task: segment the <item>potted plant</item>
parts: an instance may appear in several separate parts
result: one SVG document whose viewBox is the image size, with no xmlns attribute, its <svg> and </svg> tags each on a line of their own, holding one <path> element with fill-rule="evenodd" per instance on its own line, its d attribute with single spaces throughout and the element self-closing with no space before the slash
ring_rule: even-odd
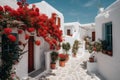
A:
<svg viewBox="0 0 120 80">
<path fill-rule="evenodd" d="M 65 65 L 66 55 L 64 54 L 59 54 L 59 65 L 62 67 L 66 66 Z"/>
<path fill-rule="evenodd" d="M 80 44 L 78 40 L 75 40 L 72 48 L 73 57 L 76 57 L 77 51 L 78 53 L 79 45 Z"/>
<path fill-rule="evenodd" d="M 99 41 L 89 42 L 89 43 L 87 47 L 88 52 L 91 53 L 90 57 L 89 58 L 89 62 L 95 62 L 95 59 L 94 61 L 95 57 L 94 54 L 95 56 L 95 52 L 101 52 L 102 50 L 102 44 L 101 40 L 97 40 Z"/>
<path fill-rule="evenodd" d="M 55 69 L 56 67 L 56 61 L 58 58 L 58 52 L 54 51 L 50 53 L 51 55 L 51 69 Z"/>
<path fill-rule="evenodd" d="M 89 62 L 94 62 L 94 56 L 90 57 L 89 58 Z"/>
<path fill-rule="evenodd" d="M 107 54 L 107 46 L 108 44 L 106 40 L 101 40 L 102 48 L 102 52 L 105 54 Z"/>
<path fill-rule="evenodd" d="M 112 49 L 109 45 L 107 48 L 107 54 L 111 56 L 112 56 Z"/>
<path fill-rule="evenodd" d="M 63 51 L 64 50 L 66 54 L 65 53 L 66 57 L 66 61 L 68 61 L 69 57 L 68 51 L 69 51 L 71 47 L 69 42 L 65 43 L 63 43 L 62 46 Z"/>
</svg>

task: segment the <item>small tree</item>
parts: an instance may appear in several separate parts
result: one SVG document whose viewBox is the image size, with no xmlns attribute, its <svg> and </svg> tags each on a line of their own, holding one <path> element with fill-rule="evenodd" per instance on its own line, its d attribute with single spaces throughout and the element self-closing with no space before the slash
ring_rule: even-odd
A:
<svg viewBox="0 0 120 80">
<path fill-rule="evenodd" d="M 49 53 L 51 54 L 51 63 L 55 64 L 57 59 L 58 59 L 58 52 L 52 51 L 54 52 Z"/>
<path fill-rule="evenodd" d="M 71 47 L 69 42 L 65 43 L 63 43 L 62 45 L 62 49 L 65 51 L 66 55 L 67 53 L 70 49 Z"/>
<path fill-rule="evenodd" d="M 78 51 L 80 43 L 78 40 L 75 40 L 72 48 L 72 53 L 76 55 L 76 54 Z"/>
</svg>

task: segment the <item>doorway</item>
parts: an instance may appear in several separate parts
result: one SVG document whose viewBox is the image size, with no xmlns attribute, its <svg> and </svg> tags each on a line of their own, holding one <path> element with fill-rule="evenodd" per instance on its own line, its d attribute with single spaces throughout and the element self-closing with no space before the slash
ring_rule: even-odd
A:
<svg viewBox="0 0 120 80">
<path fill-rule="evenodd" d="M 92 32 L 92 41 L 95 41 L 95 32 Z"/>
<path fill-rule="evenodd" d="M 34 69 L 34 36 L 30 36 L 29 40 L 28 41 L 28 73 L 32 72 Z"/>
</svg>

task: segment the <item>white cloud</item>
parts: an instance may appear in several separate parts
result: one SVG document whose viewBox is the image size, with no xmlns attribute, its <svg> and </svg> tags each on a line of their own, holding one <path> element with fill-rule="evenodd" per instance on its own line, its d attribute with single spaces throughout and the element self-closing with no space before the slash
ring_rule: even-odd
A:
<svg viewBox="0 0 120 80">
<path fill-rule="evenodd" d="M 91 0 L 89 1 L 82 6 L 86 7 L 89 7 L 94 5 L 97 1 L 98 0 Z"/>
</svg>

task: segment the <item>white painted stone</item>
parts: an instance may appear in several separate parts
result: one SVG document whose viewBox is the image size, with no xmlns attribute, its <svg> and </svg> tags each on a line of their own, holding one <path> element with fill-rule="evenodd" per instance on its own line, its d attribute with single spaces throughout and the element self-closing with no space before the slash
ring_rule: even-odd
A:
<svg viewBox="0 0 120 80">
<path fill-rule="evenodd" d="M 87 69 L 89 73 L 98 73 L 96 72 L 97 70 L 97 62 L 91 62 L 87 61 Z"/>
<path fill-rule="evenodd" d="M 98 70 L 102 76 L 103 75 L 106 79 L 107 80 L 119 80 L 120 78 L 119 74 L 120 74 L 120 50 L 119 48 L 120 44 L 120 36 L 119 38 L 120 30 L 120 26 L 119 28 L 120 22 L 120 0 L 118 0 L 116 1 L 107 8 L 105 10 L 104 13 L 100 13 L 102 14 L 98 14 L 95 19 L 96 29 L 96 40 L 98 39 L 102 39 L 102 28 L 103 24 L 108 22 L 112 22 L 112 26 L 113 24 L 112 28 L 113 44 L 113 56 L 109 56 L 101 53 L 99 53 L 96 55 L 97 59 L 98 66 Z M 108 12 L 109 12 L 109 17 L 105 18 L 105 15 L 103 14 L 107 12 Z"/>
</svg>

